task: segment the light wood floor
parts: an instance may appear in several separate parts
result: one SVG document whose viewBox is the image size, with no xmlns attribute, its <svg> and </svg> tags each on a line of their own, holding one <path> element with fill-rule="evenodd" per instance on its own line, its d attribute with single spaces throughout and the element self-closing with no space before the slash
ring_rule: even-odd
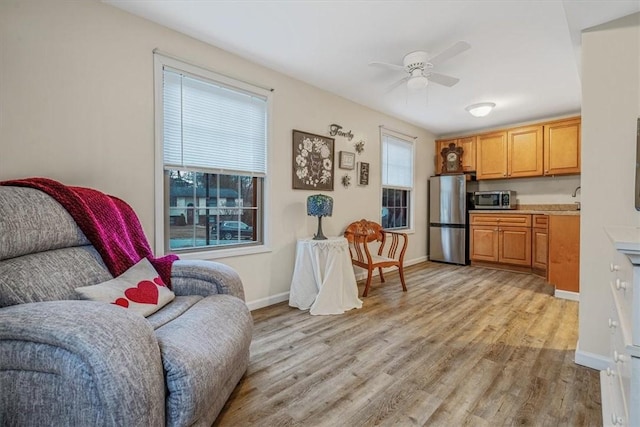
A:
<svg viewBox="0 0 640 427">
<path fill-rule="evenodd" d="M 221 426 L 368 426 L 376 425 L 483 426 L 518 425 L 547 426 L 597 426 L 602 424 L 598 372 L 573 363 L 577 334 L 578 303 L 551 297 L 553 289 L 536 276 L 472 267 L 463 267 L 427 262 L 406 269 L 408 293 L 402 293 L 397 273 L 386 273 L 386 285 L 375 278 L 362 309 L 332 316 L 313 316 L 282 303 L 253 312 L 255 327 L 248 372 L 233 393 L 215 424 Z"/>
</svg>

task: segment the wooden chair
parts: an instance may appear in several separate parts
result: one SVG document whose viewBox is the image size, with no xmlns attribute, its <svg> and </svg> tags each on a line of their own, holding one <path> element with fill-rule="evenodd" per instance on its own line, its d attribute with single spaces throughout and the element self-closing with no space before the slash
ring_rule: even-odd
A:
<svg viewBox="0 0 640 427">
<path fill-rule="evenodd" d="M 353 265 L 367 269 L 367 279 L 365 288 L 363 293 L 363 297 L 367 297 L 371 282 L 373 270 L 378 268 L 381 282 L 385 282 L 382 269 L 388 267 L 396 266 L 398 268 L 403 291 L 407 291 L 404 279 L 403 265 L 403 261 L 408 242 L 407 234 L 403 233 L 385 230 L 377 223 L 363 219 L 349 225 L 343 235 L 349 240 L 349 247 Z M 370 245 L 376 245 L 372 242 L 380 242 L 377 254 L 371 252 Z"/>
</svg>

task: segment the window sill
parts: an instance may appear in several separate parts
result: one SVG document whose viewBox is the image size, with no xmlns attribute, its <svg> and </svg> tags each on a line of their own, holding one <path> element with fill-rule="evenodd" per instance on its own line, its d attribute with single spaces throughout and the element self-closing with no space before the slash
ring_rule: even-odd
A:
<svg viewBox="0 0 640 427">
<path fill-rule="evenodd" d="M 180 259 L 189 260 L 210 260 L 241 256 L 272 252 L 271 248 L 264 245 L 258 245 L 260 246 L 243 247 L 239 247 L 227 249 L 213 250 L 204 250 L 195 252 L 179 253 L 175 253 Z"/>
</svg>

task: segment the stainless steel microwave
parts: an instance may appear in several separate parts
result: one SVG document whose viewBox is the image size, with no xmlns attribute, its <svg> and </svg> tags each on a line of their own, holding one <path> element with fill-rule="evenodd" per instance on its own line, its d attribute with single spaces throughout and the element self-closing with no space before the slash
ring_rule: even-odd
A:
<svg viewBox="0 0 640 427">
<path fill-rule="evenodd" d="M 473 193 L 474 209 L 516 209 L 516 195 L 515 191 L 508 191 L 477 191 Z"/>
</svg>

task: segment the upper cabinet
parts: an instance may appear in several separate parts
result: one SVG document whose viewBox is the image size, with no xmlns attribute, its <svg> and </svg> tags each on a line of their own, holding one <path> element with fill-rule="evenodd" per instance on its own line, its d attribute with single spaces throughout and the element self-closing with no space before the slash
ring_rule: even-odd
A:
<svg viewBox="0 0 640 427">
<path fill-rule="evenodd" d="M 580 173 L 581 125 L 581 118 L 570 119 L 551 123 L 544 125 L 544 175 L 565 174 L 573 174 Z"/>
<path fill-rule="evenodd" d="M 564 174 L 580 174 L 580 134 L 581 118 L 572 118 L 507 129 L 468 137 L 436 141 L 436 174 L 440 174 L 442 170 L 441 150 L 452 142 L 463 149 L 463 171 L 468 172 L 476 171 L 477 180 L 498 179 Z"/>
<path fill-rule="evenodd" d="M 470 137 L 460 138 L 457 141 L 456 145 L 463 148 L 462 162 L 463 172 L 471 172 L 476 171 L 476 139 L 475 135 Z"/>
<path fill-rule="evenodd" d="M 462 161 L 462 168 L 464 172 L 471 172 L 476 171 L 476 136 L 467 137 L 445 140 L 440 140 L 436 141 L 435 170 L 437 175 L 442 173 L 443 159 L 441 155 L 442 149 L 448 147 L 452 142 L 457 147 L 463 148 Z"/>
<path fill-rule="evenodd" d="M 494 179 L 537 176 L 541 176 L 543 169 L 543 126 L 530 126 L 478 136 L 477 153 L 477 179 Z"/>
<path fill-rule="evenodd" d="M 477 152 L 477 179 L 498 179 L 507 177 L 507 132 L 497 132 L 478 136 L 476 148 Z"/>
<path fill-rule="evenodd" d="M 542 175 L 543 169 L 543 126 L 532 126 L 513 129 L 508 131 L 508 177 L 525 177 L 538 176 Z"/>
</svg>

